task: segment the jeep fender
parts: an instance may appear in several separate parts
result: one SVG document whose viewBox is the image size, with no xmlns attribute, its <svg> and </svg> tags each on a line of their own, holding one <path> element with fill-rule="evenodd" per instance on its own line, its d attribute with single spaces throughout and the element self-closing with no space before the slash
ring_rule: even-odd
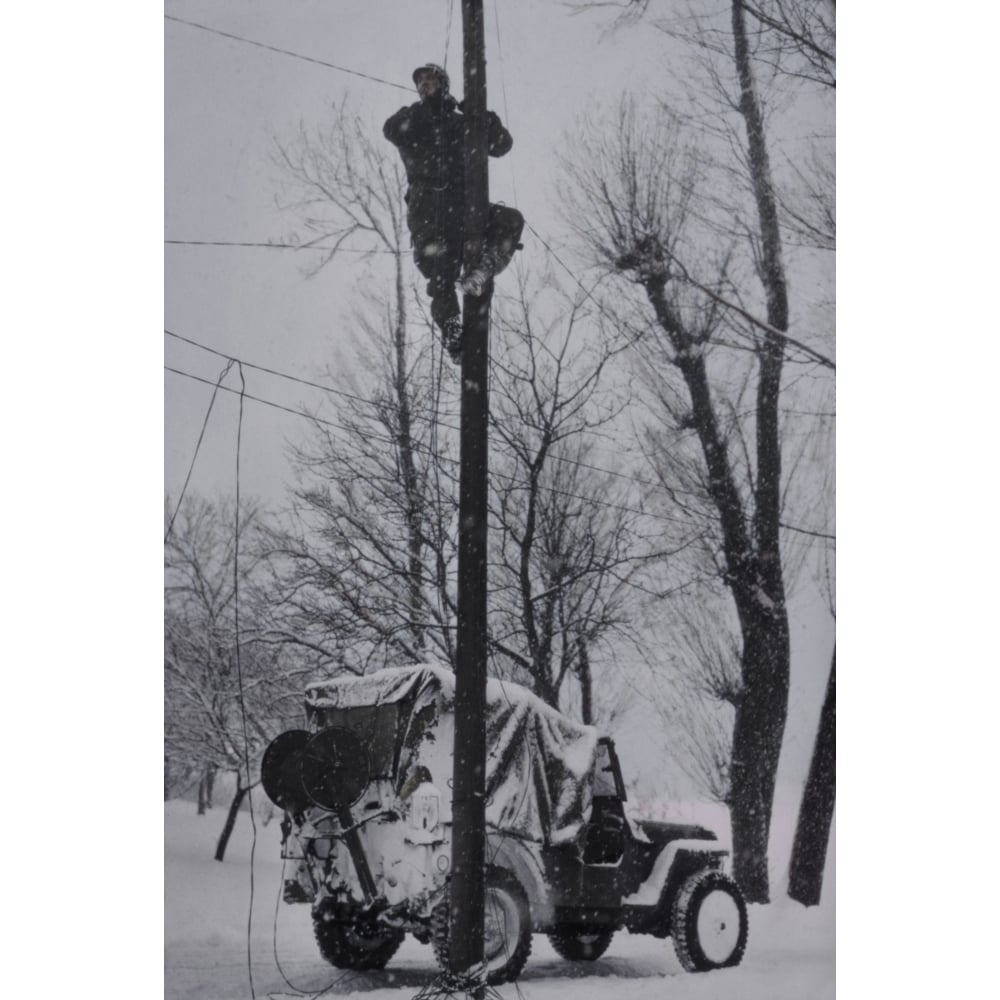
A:
<svg viewBox="0 0 1000 1000">
<path fill-rule="evenodd" d="M 490 831 L 487 835 L 486 852 L 487 863 L 509 870 L 517 879 L 528 897 L 531 924 L 535 929 L 550 925 L 554 916 L 554 909 L 546 883 L 538 845 Z"/>
<path fill-rule="evenodd" d="M 635 892 L 623 899 L 623 905 L 630 907 L 656 907 L 664 901 L 668 912 L 670 903 L 681 881 L 695 870 L 708 867 L 722 868 L 729 851 L 707 840 L 672 840 L 658 855 L 648 876 Z"/>
</svg>

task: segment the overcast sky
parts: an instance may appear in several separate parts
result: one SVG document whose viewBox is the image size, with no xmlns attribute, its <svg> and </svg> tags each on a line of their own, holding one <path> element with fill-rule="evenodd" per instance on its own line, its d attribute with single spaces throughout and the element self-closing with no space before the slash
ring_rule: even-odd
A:
<svg viewBox="0 0 1000 1000">
<path fill-rule="evenodd" d="M 378 137 L 385 117 L 416 99 L 409 77 L 414 66 L 429 61 L 445 64 L 461 97 L 461 3 L 449 0 L 169 0 L 165 6 L 166 240 L 264 243 L 289 237 L 295 222 L 274 206 L 281 175 L 272 158 L 274 141 L 289 138 L 301 121 L 311 128 L 330 123 L 332 107 L 348 96 Z M 607 34 L 608 12 L 572 16 L 560 0 L 488 0 L 485 9 L 488 102 L 514 134 L 512 153 L 491 163 L 491 200 L 516 204 L 547 243 L 561 248 L 567 234 L 554 210 L 559 176 L 557 157 L 580 118 L 617 101 L 624 90 L 659 97 L 671 87 L 668 69 L 682 66 L 682 49 L 648 24 Z M 372 282 L 388 260 L 344 253 L 312 279 L 304 275 L 316 252 L 249 247 L 169 245 L 165 247 L 165 329 L 240 360 L 309 380 L 352 361 L 348 317 L 359 289 Z M 225 359 L 166 335 L 165 363 L 187 375 L 165 372 L 165 489 L 176 502 Z M 310 426 L 304 419 L 248 399 L 244 405 L 240 467 L 241 491 L 280 505 L 290 473 L 284 443 L 302 438 Z M 189 489 L 208 496 L 235 491 L 238 396 L 222 390 L 216 398 Z M 822 692 L 833 634 L 829 614 L 813 597 L 811 610 L 794 621 L 794 642 L 816 666 L 810 700 Z M 316 406 L 324 393 L 244 367 L 247 393 L 296 410 Z M 790 120 L 776 139 L 775 160 L 809 133 L 833 133 L 833 118 L 818 111 Z M 801 317 L 809 291 L 799 281 L 794 302 Z M 260 46 L 269 46 L 344 68 L 338 70 Z M 803 748 L 808 746 L 814 726 L 811 716 L 803 725 Z M 239 390 L 240 379 L 234 367 L 222 384 Z M 827 274 L 810 276 L 818 285 L 832 280 L 832 260 Z M 525 254 L 541 250 L 528 230 Z M 359 237 L 355 249 L 371 245 Z"/>
<path fill-rule="evenodd" d="M 261 243 L 289 238 L 295 220 L 274 205 L 282 174 L 272 161 L 275 140 L 288 139 L 301 121 L 309 127 L 328 125 L 333 105 L 347 97 L 379 138 L 381 123 L 400 106 L 416 100 L 409 78 L 413 67 L 429 60 L 446 65 L 453 78 L 453 92 L 462 96 L 460 0 L 215 0 L 169 0 L 165 7 L 165 103 L 166 239 Z M 488 100 L 515 136 L 512 153 L 491 163 L 491 200 L 517 204 L 532 227 L 552 246 L 562 248 L 566 233 L 554 210 L 559 176 L 557 157 L 582 117 L 616 104 L 625 89 L 645 96 L 670 94 L 669 70 L 683 66 L 681 47 L 647 24 L 608 34 L 609 12 L 572 16 L 560 0 L 506 0 L 485 5 Z M 246 361 L 310 380 L 327 367 L 351 362 L 346 319 L 357 295 L 388 262 L 345 253 L 311 280 L 304 275 L 317 252 L 251 247 L 165 245 L 165 326 L 169 331 Z M 176 497 L 187 473 L 223 359 L 166 336 L 166 365 L 209 381 L 208 385 L 171 372 L 165 373 L 165 485 Z M 270 500 L 280 496 L 288 473 L 283 442 L 303 434 L 305 420 L 248 400 L 245 407 L 240 488 Z M 218 394 L 190 487 L 201 493 L 233 492 L 237 398 L 224 390 Z M 314 404 L 322 393 L 244 368 L 248 393 L 295 409 Z M 775 137 L 775 162 L 781 164 L 780 148 L 795 151 L 804 134 L 833 131 L 832 116 L 808 109 Z M 526 255 L 541 249 L 531 230 L 525 233 Z M 272 50 L 279 49 L 344 68 L 339 70 Z M 804 281 L 796 283 L 798 318 L 802 317 Z M 223 384 L 237 389 L 240 377 L 234 368 Z"/>
<path fill-rule="evenodd" d="M 301 120 L 310 126 L 329 124 L 331 107 L 347 94 L 377 134 L 386 116 L 416 99 L 409 80 L 413 67 L 428 60 L 448 65 L 455 91 L 461 96 L 461 4 L 437 0 L 253 0 L 170 0 L 165 14 L 391 82 L 376 82 L 170 20 L 165 21 L 166 233 L 167 240 L 262 242 L 282 240 L 293 230 L 292 220 L 274 208 L 280 172 L 271 161 L 274 139 L 288 138 Z M 661 86 L 668 41 L 659 31 L 635 30 L 601 40 L 602 17 L 570 15 L 558 1 L 508 0 L 486 4 L 488 99 L 514 134 L 514 149 L 505 159 L 491 161 L 491 200 L 517 204 L 533 227 L 549 241 L 560 241 L 559 223 L 551 210 L 561 138 L 596 101 L 615 102 L 623 90 Z M 312 280 L 303 276 L 316 251 L 166 245 L 165 328 L 242 360 L 308 379 L 349 358 L 345 323 L 355 287 L 363 287 L 379 264 L 346 253 Z M 306 422 L 255 402 L 245 403 L 240 488 L 273 500 L 287 475 L 282 443 L 306 430 Z M 167 371 L 165 375 L 165 485 L 175 497 L 187 475 L 213 387 Z M 237 398 L 223 390 L 217 398 L 190 486 L 201 493 L 233 492 Z M 224 360 L 167 336 L 165 363 L 215 384 Z M 295 408 L 315 403 L 318 392 L 245 369 L 247 392 Z M 223 384 L 237 389 L 240 377 L 234 368 Z"/>
</svg>

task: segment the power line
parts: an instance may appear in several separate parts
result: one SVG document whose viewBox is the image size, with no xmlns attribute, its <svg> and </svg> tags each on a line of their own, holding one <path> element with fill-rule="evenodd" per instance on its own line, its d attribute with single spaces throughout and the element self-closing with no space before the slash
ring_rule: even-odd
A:
<svg viewBox="0 0 1000 1000">
<path fill-rule="evenodd" d="M 304 250 L 333 251 L 339 253 L 347 252 L 366 255 L 371 254 L 384 254 L 413 253 L 408 249 L 398 251 L 375 248 L 369 249 L 332 247 L 316 244 L 294 244 L 253 241 L 190 240 L 164 239 L 164 243 L 168 245 L 194 246 L 233 247 Z"/>
<path fill-rule="evenodd" d="M 508 106 L 505 79 L 503 52 L 501 44 L 499 14 L 499 0 L 494 0 L 495 30 L 500 67 L 501 89 L 504 105 L 504 115 L 509 127 L 511 120 Z M 518 201 L 517 188 L 514 167 L 514 160 L 512 157 L 509 162 L 511 174 L 512 189 L 515 205 Z"/>
<path fill-rule="evenodd" d="M 582 282 L 572 269 L 563 261 L 551 246 L 526 219 L 526 226 L 542 244 L 548 253 L 554 258 L 585 294 L 587 298 L 591 299 L 597 307 L 599 312 L 612 323 L 618 323 L 617 318 L 607 312 L 604 306 Z"/>
<path fill-rule="evenodd" d="M 170 15 L 164 15 L 165 19 L 240 42 L 360 77 L 408 91 L 411 87 L 311 57 L 285 49 Z M 835 367 L 832 361 L 818 352 L 768 325 L 762 323 L 745 310 L 692 281 L 704 292 L 711 295 L 722 305 L 734 309 L 752 322 L 765 328 L 767 332 L 779 337 L 787 344 L 791 344 L 808 354 L 816 362 L 831 368 Z M 256 242 L 171 240 L 165 239 L 166 245 L 249 247 L 275 249 L 302 249 L 329 250 L 333 248 L 318 246 Z M 547 251 L 563 268 L 591 300 L 595 303 L 602 314 L 614 321 L 606 312 L 603 305 L 596 298 L 590 290 L 586 288 L 576 275 L 531 224 L 527 222 L 527 227 L 539 240 Z M 313 383 L 269 369 L 247 363 L 247 366 L 281 377 L 373 405 L 379 405 L 370 401 L 324 386 Z M 627 475 L 558 456 L 553 456 L 559 461 L 568 462 L 613 476 L 629 479 L 638 484 L 661 488 L 656 484 L 648 483 Z M 495 20 L 496 34 L 501 64 L 501 81 L 506 115 L 507 102 L 503 72 L 503 59 L 500 38 L 499 15 L 495 5 Z M 834 538 L 832 536 L 787 525 L 781 525 L 789 530 L 824 538 Z M 265 400 L 248 396 L 256 401 L 314 419 L 319 419 Z M 366 254 L 375 253 L 394 253 L 397 251 L 379 250 L 341 249 L 345 252 Z M 184 375 L 188 374 L 168 367 L 168 370 Z M 451 10 L 449 9 L 449 25 L 451 18 Z M 183 340 L 187 339 L 171 333 Z M 447 41 L 445 60 L 447 58 Z M 205 347 L 197 343 L 195 346 Z"/>
<path fill-rule="evenodd" d="M 446 36 L 444 54 L 442 66 L 447 73 L 448 58 L 452 25 L 454 5 L 454 0 L 444 0 L 448 9 L 447 15 Z"/>
<path fill-rule="evenodd" d="M 560 488 L 548 486 L 539 486 L 546 492 L 612 509 L 660 520 L 687 524 L 689 519 L 670 516 L 580 495 Z M 223 386 L 218 386 L 223 390 L 247 399 L 309 420 L 313 422 L 352 434 L 357 434 L 357 428 L 352 428 L 251 394 L 243 390 L 238 390 Z M 164 364 L 165 371 L 213 386 L 210 380 Z M 366 435 L 366 440 L 395 444 L 395 439 L 385 435 L 370 433 Z M 512 475 L 492 470 L 490 474 L 517 485 L 519 481 Z M 437 455 L 437 460 L 453 465 L 459 465 L 458 460 L 444 455 Z M 430 449 L 416 442 L 410 442 L 415 450 L 430 456 Z"/>
<path fill-rule="evenodd" d="M 210 416 L 220 387 L 222 382 L 234 363 L 233 359 L 227 359 L 227 365 L 220 374 L 214 388 L 198 438 L 192 459 L 178 501 L 164 537 L 165 545 L 172 532 L 174 524 L 184 499 L 203 440 Z"/>
<path fill-rule="evenodd" d="M 688 524 L 691 518 L 678 517 L 646 510 L 582 495 L 557 487 L 540 485 L 540 489 L 550 494 L 661 521 L 673 523 Z M 247 392 L 219 385 L 223 390 L 247 399 L 349 434 L 357 434 L 357 429 L 253 395 Z M 559 461 L 580 466 L 640 484 L 644 482 L 628 475 L 559 456 L 550 456 Z M 836 536 L 794 526 L 780 521 L 780 527 L 793 532 L 835 542 Z M 216 385 L 209 380 L 164 364 L 166 371 L 209 385 Z M 490 475 L 517 486 L 520 482 L 515 476 L 491 469 Z M 389 436 L 369 433 L 366 439 L 393 445 L 397 440 Z M 426 455 L 433 455 L 431 449 L 415 441 L 411 443 L 415 450 Z M 439 461 L 452 465 L 459 465 L 458 460 L 444 455 L 436 455 Z M 663 485 L 648 483 L 654 488 L 670 493 L 669 489 Z"/>
<path fill-rule="evenodd" d="M 238 363 L 242 366 L 336 395 L 378 409 L 381 405 L 376 401 L 255 364 L 232 357 L 196 341 L 165 329 L 165 333 L 172 337 L 225 359 L 231 364 Z M 551 454 L 553 460 L 619 479 L 623 479 L 639 486 L 663 492 L 670 496 L 679 491 L 671 489 L 663 484 L 566 456 Z M 348 433 L 355 433 L 355 430 L 338 423 L 258 397 L 247 394 L 247 398 Z M 659 519 L 683 522 L 683 518 L 674 518 L 608 502 L 596 501 L 604 506 Z M 779 522 L 780 526 L 790 531 L 835 541 L 836 536 Z M 543 487 L 551 492 L 590 503 L 588 498 L 551 487 Z M 208 384 L 212 384 L 206 379 L 165 365 L 166 370 Z M 394 445 L 395 439 L 387 436 L 369 435 L 371 439 Z M 415 448 L 431 454 L 430 449 L 424 449 L 418 442 L 412 442 Z M 443 427 L 455 431 L 460 430 L 454 425 L 442 423 Z M 514 478 L 497 473 L 503 478 L 516 482 Z M 221 385 L 226 391 L 235 392 Z M 455 461 L 439 456 L 446 461 Z"/>
<path fill-rule="evenodd" d="M 295 409 L 273 401 L 244 392 L 242 397 L 274 408 L 347 433 L 356 433 L 356 429 L 316 416 L 305 411 Z M 211 381 L 202 377 L 164 364 L 166 371 L 209 385 L 215 385 Z M 369 434 L 368 439 L 393 443 L 393 439 L 375 434 Z M 238 395 L 238 391 L 225 386 L 219 386 L 222 390 Z"/>
<path fill-rule="evenodd" d="M 167 335 L 230 361 L 240 360 L 245 367 L 279 377 L 312 388 L 321 390 L 377 409 L 380 405 L 375 401 L 329 386 L 317 383 L 273 369 L 262 366 L 240 359 L 235 359 L 213 348 L 192 339 L 164 329 Z"/>
<path fill-rule="evenodd" d="M 328 386 L 317 383 L 273 369 L 257 365 L 242 359 L 236 359 L 204 344 L 165 329 L 165 333 L 172 337 L 225 359 L 232 363 L 238 360 L 243 366 L 313 388 L 328 392 L 355 402 L 378 409 L 381 405 L 375 401 Z M 614 477 L 624 479 L 649 488 L 667 490 L 662 484 L 642 479 L 623 473 L 591 464 L 580 460 L 554 454 L 549 457 L 564 464 L 569 464 Z M 442 422 L 444 428 L 458 432 L 459 427 Z M 346 431 L 344 426 L 331 423 L 330 425 Z M 182 374 L 187 374 L 171 368 L 170 370 Z M 291 410 L 288 412 L 299 413 L 300 411 Z M 198 376 L 188 376 L 194 378 Z"/>
<path fill-rule="evenodd" d="M 247 44 L 282 54 L 308 62 L 408 91 L 412 90 L 411 86 L 403 85 L 305 55 L 250 39 L 217 29 L 170 15 L 164 15 L 165 19 Z"/>
<path fill-rule="evenodd" d="M 793 347 L 806 354 L 810 361 L 835 370 L 835 364 L 830 358 L 761 320 L 743 307 L 734 303 L 693 279 L 683 267 L 683 279 L 707 295 L 720 305 L 738 313 L 749 322 L 782 341 L 786 349 Z M 583 284 L 577 276 L 530 223 L 526 221 L 526 226 L 539 240 L 547 251 L 596 305 L 601 313 L 614 322 L 618 322 L 615 318 L 608 315 L 603 306 Z M 734 333 L 749 340 L 755 350 L 758 346 L 757 341 L 752 335 L 734 328 Z M 715 342 L 733 349 L 738 349 L 736 345 L 717 340 Z"/>
</svg>

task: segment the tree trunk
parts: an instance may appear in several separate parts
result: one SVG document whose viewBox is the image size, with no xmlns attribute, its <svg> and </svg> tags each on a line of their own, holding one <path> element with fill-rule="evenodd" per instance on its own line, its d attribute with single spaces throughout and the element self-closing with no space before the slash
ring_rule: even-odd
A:
<svg viewBox="0 0 1000 1000">
<path fill-rule="evenodd" d="M 207 809 L 213 809 L 214 782 L 217 768 L 213 765 L 207 769 L 205 776 L 205 800 Z"/>
<path fill-rule="evenodd" d="M 239 772 L 237 772 L 237 789 L 228 811 L 225 823 L 217 844 L 214 860 L 223 861 L 228 842 L 235 825 L 238 812 L 244 798 L 249 790 L 249 786 L 243 787 Z"/>
<path fill-rule="evenodd" d="M 767 849 L 777 767 L 787 715 L 790 666 L 790 644 L 780 548 L 781 450 L 778 407 L 784 355 L 782 333 L 788 329 L 788 296 L 777 207 L 760 104 L 754 75 L 742 1 L 732 0 L 734 56 L 741 89 L 740 109 L 746 128 L 749 167 L 757 209 L 761 243 L 761 277 L 766 297 L 768 322 L 771 327 L 758 351 L 760 367 L 757 396 L 757 476 L 753 522 L 755 560 L 742 582 L 742 596 L 734 589 L 743 630 L 743 695 L 736 711 L 732 770 L 733 804 L 734 872 L 751 902 L 768 902 Z"/>
<path fill-rule="evenodd" d="M 197 801 L 197 815 L 205 815 L 207 809 L 206 800 L 207 798 L 206 791 L 207 771 L 201 777 L 198 784 Z"/>
<path fill-rule="evenodd" d="M 766 903 L 770 900 L 767 852 L 777 769 L 787 714 L 789 675 L 789 643 L 787 619 L 783 614 L 770 616 L 760 614 L 761 622 L 745 633 L 742 661 L 743 691 L 736 707 L 732 746 L 730 803 L 734 854 L 734 874 L 749 902 Z"/>
<path fill-rule="evenodd" d="M 592 677 L 586 640 L 580 636 L 577 641 L 579 655 L 578 660 L 578 674 L 581 691 L 581 714 L 583 723 L 587 725 L 593 725 L 592 690 Z"/>
<path fill-rule="evenodd" d="M 791 898 L 807 906 L 817 905 L 820 901 L 828 845 L 835 804 L 836 762 L 835 700 L 835 652 L 834 648 L 826 693 L 821 713 L 818 732 L 801 805 L 792 849 L 788 893 Z"/>
<path fill-rule="evenodd" d="M 734 873 L 750 903 L 766 903 L 770 899 L 767 851 L 777 766 L 786 719 L 790 668 L 789 632 L 779 547 L 780 463 L 777 410 L 781 362 L 781 343 L 766 345 L 761 352 L 761 383 L 758 394 L 758 470 L 752 543 L 744 506 L 716 415 L 704 358 L 666 296 L 663 278 L 647 281 L 646 291 L 659 321 L 677 352 L 675 362 L 685 380 L 692 403 L 692 418 L 706 463 L 709 495 L 719 514 L 726 564 L 725 580 L 737 608 L 743 644 L 741 663 L 742 694 L 736 705 L 732 748 L 730 804 L 734 854 Z"/>
</svg>

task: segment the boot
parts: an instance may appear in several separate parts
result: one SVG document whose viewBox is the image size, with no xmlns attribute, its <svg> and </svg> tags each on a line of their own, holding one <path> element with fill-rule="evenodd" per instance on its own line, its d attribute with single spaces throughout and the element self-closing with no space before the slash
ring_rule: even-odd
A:
<svg viewBox="0 0 1000 1000">
<path fill-rule="evenodd" d="M 482 295 L 488 282 L 497 271 L 497 260 L 495 252 L 492 248 L 487 248 L 482 251 L 479 263 L 476 268 L 461 278 L 459 283 L 463 293 L 477 297 Z"/>
<path fill-rule="evenodd" d="M 453 363 L 460 366 L 462 353 L 462 324 L 461 319 L 457 314 L 447 318 L 441 326 L 443 343 Z"/>
</svg>

